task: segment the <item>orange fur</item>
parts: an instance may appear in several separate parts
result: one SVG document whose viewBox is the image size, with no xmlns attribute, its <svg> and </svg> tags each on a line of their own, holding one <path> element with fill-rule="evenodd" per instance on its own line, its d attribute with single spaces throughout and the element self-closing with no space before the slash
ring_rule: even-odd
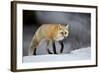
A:
<svg viewBox="0 0 100 73">
<path fill-rule="evenodd" d="M 34 50 L 34 48 L 38 48 L 37 47 L 41 41 L 41 40 L 45 39 L 47 43 L 47 47 L 49 45 L 50 41 L 57 41 L 55 40 L 59 38 L 57 36 L 59 35 L 57 34 L 61 34 L 57 32 L 59 31 L 60 33 L 60 27 L 63 27 L 65 30 L 65 26 L 61 26 L 60 24 L 44 24 L 38 28 L 32 39 L 31 43 L 29 47 L 29 49 L 32 49 L 28 51 L 31 52 Z M 63 30 L 63 29 L 62 28 L 62 30 Z M 67 33 L 67 30 L 66 31 Z M 60 35 L 60 37 L 61 37 L 61 36 Z M 33 53 L 31 53 L 31 54 L 32 54 Z"/>
</svg>

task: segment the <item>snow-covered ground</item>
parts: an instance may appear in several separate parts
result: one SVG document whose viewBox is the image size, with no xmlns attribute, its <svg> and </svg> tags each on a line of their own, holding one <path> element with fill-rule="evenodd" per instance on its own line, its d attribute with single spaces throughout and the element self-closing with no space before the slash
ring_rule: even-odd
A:
<svg viewBox="0 0 100 73">
<path fill-rule="evenodd" d="M 77 50 L 75 50 L 67 54 L 59 54 L 57 55 L 53 54 L 43 55 L 29 56 L 23 56 L 23 62 L 46 62 L 59 61 L 71 61 L 75 60 L 73 61 L 78 60 L 87 60 L 91 59 L 91 48 L 89 47 L 85 48 L 81 48 Z"/>
</svg>

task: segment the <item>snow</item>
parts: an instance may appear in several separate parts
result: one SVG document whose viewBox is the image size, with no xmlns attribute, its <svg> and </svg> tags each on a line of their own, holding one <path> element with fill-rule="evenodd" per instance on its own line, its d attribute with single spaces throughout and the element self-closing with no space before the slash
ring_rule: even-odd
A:
<svg viewBox="0 0 100 73">
<path fill-rule="evenodd" d="M 43 55 L 29 56 L 23 56 L 23 62 L 51 62 L 54 61 L 52 62 L 57 61 L 71 61 L 75 60 L 73 61 L 78 60 L 87 60 L 91 59 L 91 48 L 89 47 L 85 48 L 81 48 L 73 51 L 67 54 L 53 54 Z"/>
</svg>

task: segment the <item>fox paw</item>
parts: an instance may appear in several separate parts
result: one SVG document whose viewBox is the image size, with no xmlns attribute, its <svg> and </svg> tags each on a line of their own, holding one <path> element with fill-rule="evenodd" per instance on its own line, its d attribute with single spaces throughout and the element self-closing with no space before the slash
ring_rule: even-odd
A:
<svg viewBox="0 0 100 73">
<path fill-rule="evenodd" d="M 47 50 L 49 54 L 53 54 L 48 48 Z"/>
</svg>

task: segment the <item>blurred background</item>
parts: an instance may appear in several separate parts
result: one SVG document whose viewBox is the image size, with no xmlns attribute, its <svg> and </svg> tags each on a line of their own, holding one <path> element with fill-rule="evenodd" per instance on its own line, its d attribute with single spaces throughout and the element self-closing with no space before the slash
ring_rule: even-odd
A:
<svg viewBox="0 0 100 73">
<path fill-rule="evenodd" d="M 67 39 L 65 40 L 64 41 L 64 49 L 63 53 L 70 53 L 70 51 L 77 49 L 78 49 L 91 46 L 91 14 L 89 13 L 84 13 L 68 12 L 48 11 L 39 11 L 23 10 L 23 56 L 27 56 L 28 54 L 28 48 L 33 36 L 34 36 L 35 31 L 39 28 L 38 27 L 42 25 L 42 24 L 46 24 L 50 23 L 52 24 L 56 23 L 61 24 L 69 24 L 69 35 Z M 37 54 L 39 55 L 44 54 L 48 54 L 45 50 L 46 43 L 43 40 L 41 44 L 40 42 L 39 48 L 37 50 Z M 56 43 L 57 52 L 59 52 L 60 48 L 60 47 L 59 43 Z M 52 52 L 52 48 L 50 45 L 50 49 Z"/>
</svg>

